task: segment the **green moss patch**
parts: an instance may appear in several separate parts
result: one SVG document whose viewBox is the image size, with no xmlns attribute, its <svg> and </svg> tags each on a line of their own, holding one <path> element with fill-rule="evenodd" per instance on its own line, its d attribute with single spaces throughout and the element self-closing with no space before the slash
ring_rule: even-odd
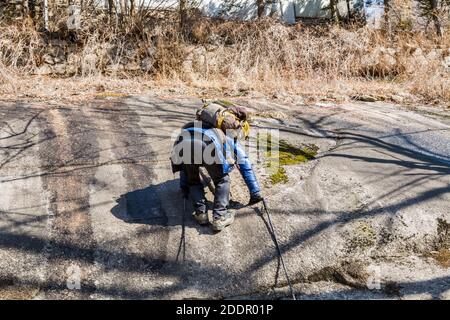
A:
<svg viewBox="0 0 450 320">
<path fill-rule="evenodd" d="M 271 135 L 267 135 L 258 137 L 258 148 L 265 148 L 264 155 L 266 159 L 266 168 L 273 169 L 269 178 L 272 184 L 283 183 L 287 183 L 289 179 L 283 166 L 290 165 L 295 165 L 303 163 L 315 158 L 316 155 L 319 148 L 315 145 L 306 145 L 296 146 L 283 139 L 276 141 L 273 139 Z"/>
<path fill-rule="evenodd" d="M 286 170 L 282 167 L 278 167 L 277 171 L 271 174 L 269 178 L 271 183 L 271 184 L 275 184 L 282 183 L 284 184 L 288 182 L 289 180 L 288 175 L 287 177 Z"/>
<path fill-rule="evenodd" d="M 310 160 L 315 158 L 316 155 L 319 148 L 315 145 L 311 144 L 303 145 L 299 147 L 292 144 L 285 140 L 281 139 L 278 141 L 273 141 L 271 135 L 267 135 L 259 140 L 259 147 L 267 146 L 265 156 L 270 163 L 277 161 L 280 166 L 287 165 L 294 165 L 306 162 Z"/>
<path fill-rule="evenodd" d="M 284 140 L 279 140 L 279 150 L 278 154 L 279 160 L 280 165 L 293 165 L 302 163 L 308 161 L 312 159 L 317 155 L 318 147 L 314 145 L 305 145 L 301 147 L 297 147 Z"/>
</svg>

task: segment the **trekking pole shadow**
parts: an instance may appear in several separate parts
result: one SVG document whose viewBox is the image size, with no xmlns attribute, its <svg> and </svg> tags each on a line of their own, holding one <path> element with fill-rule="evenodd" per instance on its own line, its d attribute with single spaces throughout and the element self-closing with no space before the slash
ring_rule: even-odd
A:
<svg viewBox="0 0 450 320">
<path fill-rule="evenodd" d="M 275 241 L 274 236 L 267 221 L 264 217 L 263 213 L 259 207 L 254 208 L 254 209 L 256 213 L 262 220 L 271 238 L 275 245 Z M 275 275 L 274 280 L 274 287 L 277 287 L 279 278 L 281 264 L 280 257 L 281 256 L 277 255 L 277 266 Z"/>
<path fill-rule="evenodd" d="M 291 296 L 292 296 L 293 300 L 297 300 L 296 299 L 292 285 L 285 265 L 280 247 L 276 236 L 274 227 L 272 223 L 269 211 L 266 204 L 265 200 L 263 198 L 262 202 L 264 210 L 267 215 L 267 223 L 263 217 L 263 213 L 259 210 L 261 216 L 270 234 L 276 248 L 278 255 L 279 263 L 283 268 L 284 273 L 286 277 L 287 283 L 289 287 Z M 277 274 L 279 271 L 279 266 L 277 269 Z"/>
<path fill-rule="evenodd" d="M 176 258 L 177 263 L 179 261 L 180 253 L 182 253 L 183 258 L 182 262 L 185 263 L 186 259 L 186 236 L 185 232 L 186 226 L 186 197 L 183 197 L 183 204 L 182 223 L 182 231 L 181 233 L 179 246 Z"/>
</svg>

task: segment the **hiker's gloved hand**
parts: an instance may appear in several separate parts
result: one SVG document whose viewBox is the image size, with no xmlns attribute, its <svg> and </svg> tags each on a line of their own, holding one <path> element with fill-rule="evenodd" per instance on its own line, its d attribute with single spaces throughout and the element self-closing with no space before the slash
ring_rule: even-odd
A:
<svg viewBox="0 0 450 320">
<path fill-rule="evenodd" d="M 184 187 L 180 187 L 180 188 L 183 198 L 187 199 L 189 196 L 189 187 L 187 186 L 182 186 Z"/>
<path fill-rule="evenodd" d="M 250 195 L 250 200 L 248 206 L 249 204 L 249 206 L 260 202 L 264 200 L 264 199 L 260 193 L 258 192 L 256 193 L 254 193 Z"/>
</svg>

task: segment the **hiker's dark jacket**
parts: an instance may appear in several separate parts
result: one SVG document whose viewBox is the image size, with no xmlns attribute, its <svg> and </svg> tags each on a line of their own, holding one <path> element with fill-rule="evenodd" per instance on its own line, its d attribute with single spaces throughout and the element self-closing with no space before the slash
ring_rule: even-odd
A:
<svg viewBox="0 0 450 320">
<path fill-rule="evenodd" d="M 229 173 L 236 164 L 251 194 L 260 193 L 260 188 L 252 168 L 250 160 L 239 142 L 230 137 L 226 136 L 218 129 L 206 126 L 200 127 L 195 127 L 191 123 L 184 126 L 181 133 L 175 142 L 174 149 L 181 142 L 187 138 L 192 145 L 198 144 L 202 151 L 213 143 L 216 163 L 222 164 L 223 173 Z M 183 171 L 183 165 L 173 152 L 171 157 L 172 163 L 172 169 L 174 173 L 180 171 L 180 187 L 187 186 L 186 178 Z M 190 162 L 194 164 L 199 162 Z"/>
</svg>

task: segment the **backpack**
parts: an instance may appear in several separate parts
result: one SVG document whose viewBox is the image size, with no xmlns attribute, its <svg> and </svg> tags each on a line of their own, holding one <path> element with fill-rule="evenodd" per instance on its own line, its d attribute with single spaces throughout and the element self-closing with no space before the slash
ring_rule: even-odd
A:
<svg viewBox="0 0 450 320">
<path fill-rule="evenodd" d="M 248 118 L 248 114 L 245 108 L 238 106 L 226 101 L 220 100 L 209 102 L 204 101 L 204 106 L 196 112 L 196 116 L 197 120 L 207 124 L 212 127 L 220 129 L 224 132 L 228 130 L 234 130 L 237 132 L 241 129 L 245 138 L 248 137 L 249 129 Z"/>
</svg>

